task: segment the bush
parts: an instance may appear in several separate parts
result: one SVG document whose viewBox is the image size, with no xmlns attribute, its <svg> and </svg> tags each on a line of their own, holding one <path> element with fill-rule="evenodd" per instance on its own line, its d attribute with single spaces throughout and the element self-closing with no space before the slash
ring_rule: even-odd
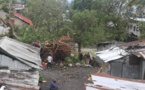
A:
<svg viewBox="0 0 145 90">
<path fill-rule="evenodd" d="M 40 75 L 39 77 L 39 81 L 41 84 L 44 79 L 44 75 Z"/>
<path fill-rule="evenodd" d="M 79 62 L 82 64 L 85 64 L 85 61 L 83 60 Z"/>
<path fill-rule="evenodd" d="M 78 55 L 76 53 L 73 58 L 73 62 L 76 63 L 81 61 L 78 59 Z"/>
<path fill-rule="evenodd" d="M 2 9 L 6 12 L 10 11 L 9 10 L 7 5 L 5 4 L 3 4 Z"/>
<path fill-rule="evenodd" d="M 73 63 L 72 58 L 70 57 L 66 57 L 65 59 L 65 63 Z"/>
<path fill-rule="evenodd" d="M 65 58 L 65 63 L 76 63 L 80 61 L 79 59 L 74 56 L 73 57 L 71 56 Z"/>
</svg>

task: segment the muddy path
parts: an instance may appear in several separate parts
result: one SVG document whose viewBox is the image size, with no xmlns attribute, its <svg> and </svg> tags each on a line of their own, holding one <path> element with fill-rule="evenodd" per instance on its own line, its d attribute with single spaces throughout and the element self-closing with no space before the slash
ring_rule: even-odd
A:
<svg viewBox="0 0 145 90">
<path fill-rule="evenodd" d="M 45 69 L 41 71 L 40 72 L 41 76 L 43 73 L 44 77 L 44 78 L 47 82 L 40 84 L 39 85 L 41 86 L 41 90 L 49 90 L 49 86 L 52 81 L 55 80 L 56 80 L 57 83 L 59 87 L 59 90 L 85 90 L 84 82 L 85 83 L 90 83 L 88 82 L 92 83 L 91 82 L 87 80 L 90 75 L 91 74 L 96 72 L 97 71 L 97 67 L 90 67 L 92 68 L 84 67 L 70 67 L 63 69 L 65 68 L 51 67 L 53 68 Z"/>
</svg>

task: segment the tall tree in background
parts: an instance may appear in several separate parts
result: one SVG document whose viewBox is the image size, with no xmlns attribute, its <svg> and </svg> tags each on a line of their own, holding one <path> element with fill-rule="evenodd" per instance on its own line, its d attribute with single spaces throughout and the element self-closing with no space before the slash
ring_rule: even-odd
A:
<svg viewBox="0 0 145 90">
<path fill-rule="evenodd" d="M 145 18 L 145 0 L 129 0 L 128 5 L 130 7 L 134 7 L 135 8 L 134 15 L 135 17 L 140 18 Z M 145 37 L 145 22 L 144 21 L 140 21 L 139 23 L 138 21 L 138 25 L 139 27 L 141 32 L 141 36 L 140 39 L 144 39 Z"/>
<path fill-rule="evenodd" d="M 74 4 L 73 9 L 76 10 L 82 11 L 87 9 L 91 10 L 91 2 L 94 0 L 74 0 Z"/>
<path fill-rule="evenodd" d="M 18 35 L 21 36 L 22 36 L 22 41 L 24 41 L 30 43 L 33 41 L 38 41 L 44 42 L 45 40 L 52 39 L 56 39 L 58 34 L 61 29 L 62 28 L 63 28 L 65 24 L 64 20 L 65 18 L 64 14 L 66 13 L 66 0 L 32 0 L 28 1 L 28 0 L 27 1 L 26 7 L 25 10 L 21 13 L 25 16 L 29 18 L 33 21 L 33 28 L 29 26 L 25 27 L 25 26 L 20 29 L 22 30 L 17 30 Z"/>
<path fill-rule="evenodd" d="M 126 37 L 127 34 L 125 34 L 126 32 L 126 26 L 128 22 L 126 21 L 129 20 L 125 17 L 129 17 L 124 15 L 129 12 L 131 11 L 128 11 L 128 8 L 126 4 L 127 3 L 126 0 L 90 0 L 91 2 L 89 4 L 89 8 L 84 8 L 90 10 L 95 10 L 97 14 L 96 14 L 95 18 L 99 19 L 98 20 L 96 23 L 98 24 L 98 26 L 103 24 L 103 27 L 107 35 L 109 33 L 110 35 L 109 37 L 107 36 L 109 40 L 110 39 L 113 39 L 122 40 L 126 39 L 127 35 Z M 82 5 L 85 0 L 81 0 L 79 1 L 75 1 L 77 2 L 81 2 L 80 7 L 82 6 L 84 5 Z M 114 25 L 109 25 L 109 23 L 111 23 Z M 82 11 L 78 9 L 77 9 L 75 10 Z M 77 5 L 79 5 L 78 3 Z M 75 2 L 74 3 L 75 5 Z M 87 21 L 86 22 L 87 24 Z"/>
<path fill-rule="evenodd" d="M 32 20 L 34 24 L 35 28 L 40 27 L 45 27 L 43 28 L 49 31 L 58 31 L 62 25 L 63 21 L 63 17 L 61 16 L 65 13 L 66 9 L 65 11 L 66 5 L 66 0 L 31 0 L 26 3 L 28 3 L 26 7 L 27 7 L 24 12 L 24 14 Z"/>
<path fill-rule="evenodd" d="M 9 31 L 9 32 L 8 36 L 12 38 L 20 39 L 16 34 L 14 30 L 15 25 L 12 24 L 10 20 L 11 17 L 13 17 L 12 12 L 12 10 L 10 6 L 8 5 L 13 1 L 11 0 L 1 0 L 0 3 L 1 6 L 2 4 L 1 8 L 6 14 L 7 12 L 6 17 L 6 19 L 2 19 L 0 16 L 0 21 L 4 22 L 2 23 L 4 24 L 8 27 L 10 28 Z M 7 19 L 7 23 L 6 21 Z"/>
<path fill-rule="evenodd" d="M 91 11 L 87 10 L 82 11 L 84 12 L 76 12 L 74 15 L 72 20 L 73 24 L 72 23 L 73 27 L 73 36 L 72 36 L 74 40 L 78 45 L 78 49 L 79 53 L 81 51 L 81 47 L 87 45 L 96 44 L 97 42 L 97 40 L 101 39 L 100 40 L 104 38 L 103 36 L 100 36 L 104 34 L 104 32 L 102 28 L 104 28 L 102 27 L 104 26 L 100 27 L 97 25 L 98 19 L 94 16 L 96 16 L 97 12 L 92 10 Z"/>
<path fill-rule="evenodd" d="M 74 2 L 72 8 L 70 8 L 70 11 L 66 12 L 66 8 L 67 10 L 68 8 L 66 4 L 66 0 L 27 0 L 27 4 L 25 10 L 21 13 L 25 16 L 29 18 L 33 21 L 34 25 L 34 27 L 25 27 L 21 29 L 23 30 L 17 30 L 18 34 L 18 35 L 23 37 L 22 39 L 25 41 L 30 43 L 31 41 L 38 40 L 44 41 L 48 39 L 55 39 L 60 36 L 63 35 L 70 35 L 75 41 L 79 46 L 79 52 L 81 47 L 81 46 L 90 45 L 94 43 L 103 41 L 108 40 L 117 40 L 122 41 L 127 38 L 126 37 L 126 25 L 127 25 L 129 21 L 127 17 L 131 17 L 133 10 L 133 6 L 128 6 L 128 0 L 74 0 Z M 70 15 L 67 16 L 68 12 Z M 32 34 L 36 34 L 37 35 L 32 35 Z"/>
</svg>

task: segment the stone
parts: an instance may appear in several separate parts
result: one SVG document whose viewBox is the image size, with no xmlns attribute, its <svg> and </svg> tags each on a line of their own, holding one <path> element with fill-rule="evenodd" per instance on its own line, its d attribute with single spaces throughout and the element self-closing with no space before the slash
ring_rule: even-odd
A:
<svg viewBox="0 0 145 90">
<path fill-rule="evenodd" d="M 82 65 L 80 63 L 76 63 L 76 66 L 79 67 Z"/>
<path fill-rule="evenodd" d="M 72 67 L 74 65 L 70 63 L 70 64 L 67 65 L 70 67 Z"/>
</svg>

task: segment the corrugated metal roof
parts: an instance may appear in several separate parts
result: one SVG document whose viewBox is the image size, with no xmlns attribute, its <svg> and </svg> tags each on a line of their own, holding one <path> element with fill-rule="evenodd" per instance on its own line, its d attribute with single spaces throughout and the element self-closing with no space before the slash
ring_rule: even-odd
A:
<svg viewBox="0 0 145 90">
<path fill-rule="evenodd" d="M 86 90 L 115 90 L 107 87 L 104 87 L 99 85 L 89 84 L 85 84 Z"/>
<path fill-rule="evenodd" d="M 0 55 L 0 66 L 8 66 L 10 70 L 27 70 L 31 69 L 31 67 L 25 64 L 24 64 L 17 60 L 13 60 L 13 59 L 9 57 L 4 55 Z"/>
<path fill-rule="evenodd" d="M 38 82 L 39 80 L 39 72 L 37 71 L 25 72 L 27 71 L 16 71 L 4 70 L 0 70 L 0 84 L 6 86 L 6 90 L 39 90 Z"/>
<path fill-rule="evenodd" d="M 119 59 L 129 54 L 125 51 L 126 50 L 121 49 L 118 47 L 113 47 L 115 48 L 111 48 L 103 51 L 96 52 L 96 55 L 101 58 L 104 62 L 107 62 Z"/>
<path fill-rule="evenodd" d="M 33 24 L 31 20 L 16 12 L 13 12 L 13 15 L 18 18 L 31 25 Z"/>
<path fill-rule="evenodd" d="M 41 63 L 40 52 L 40 48 L 35 47 L 21 42 L 17 41 L 16 40 L 5 37 L 1 39 L 0 40 L 0 52 L 5 54 L 15 59 L 16 60 L 17 60 L 33 68 L 40 69 L 41 67 Z"/>
<path fill-rule="evenodd" d="M 140 58 L 140 57 L 144 59 L 145 59 L 145 48 L 140 50 L 135 50 L 131 51 L 132 54 Z"/>
<path fill-rule="evenodd" d="M 86 90 L 144 90 L 145 86 L 145 81 L 143 80 L 135 80 L 122 78 L 113 76 L 103 73 L 98 73 L 90 75 L 92 76 L 92 78 L 93 84 L 87 84 L 86 86 Z"/>
<path fill-rule="evenodd" d="M 145 22 L 145 18 L 135 18 L 131 17 L 129 18 L 136 21 L 140 21 Z"/>
<path fill-rule="evenodd" d="M 139 40 L 130 42 L 123 44 L 121 44 L 118 46 L 124 49 L 128 48 L 128 47 L 141 46 L 145 46 L 145 38 L 144 40 Z"/>
<path fill-rule="evenodd" d="M 145 40 L 136 40 L 138 41 L 129 42 L 118 46 L 120 47 L 120 48 L 128 50 L 128 52 L 138 57 L 143 57 L 141 58 L 145 59 Z"/>
</svg>

